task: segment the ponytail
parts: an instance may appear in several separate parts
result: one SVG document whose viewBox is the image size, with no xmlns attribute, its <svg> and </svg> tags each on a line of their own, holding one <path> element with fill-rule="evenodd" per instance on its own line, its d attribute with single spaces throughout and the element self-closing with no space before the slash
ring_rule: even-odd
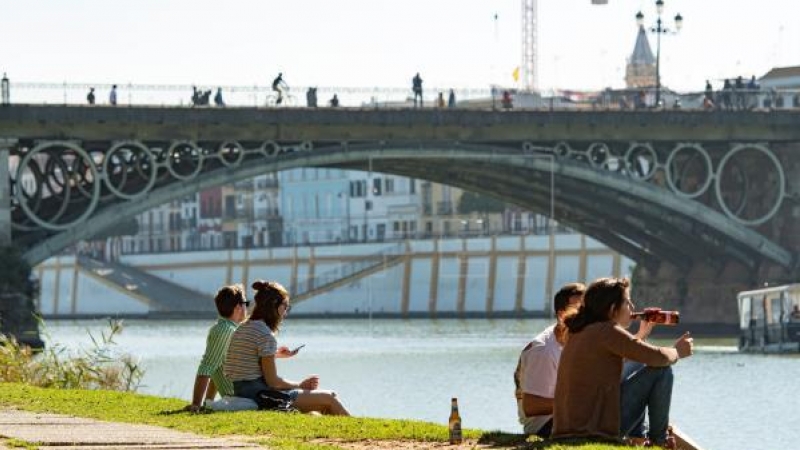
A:
<svg viewBox="0 0 800 450">
<path fill-rule="evenodd" d="M 251 315 L 250 320 L 261 320 L 274 332 L 278 331 L 282 318 L 278 311 L 279 306 L 290 301 L 288 292 L 280 283 L 272 281 L 257 280 L 251 286 L 256 292 L 254 296 L 255 303 L 255 307 Z"/>
</svg>

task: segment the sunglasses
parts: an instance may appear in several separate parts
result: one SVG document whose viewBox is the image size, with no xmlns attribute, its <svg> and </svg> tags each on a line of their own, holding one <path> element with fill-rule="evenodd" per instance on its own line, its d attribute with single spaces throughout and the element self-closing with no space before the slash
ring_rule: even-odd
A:
<svg viewBox="0 0 800 450">
<path fill-rule="evenodd" d="M 240 302 L 240 304 L 245 305 L 243 306 L 248 307 L 250 305 L 250 301 L 246 301 L 248 300 Z"/>
</svg>

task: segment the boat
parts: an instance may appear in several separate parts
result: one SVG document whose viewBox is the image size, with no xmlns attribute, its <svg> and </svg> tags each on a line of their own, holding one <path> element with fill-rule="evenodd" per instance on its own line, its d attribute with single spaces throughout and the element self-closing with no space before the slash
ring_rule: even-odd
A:
<svg viewBox="0 0 800 450">
<path fill-rule="evenodd" d="M 744 352 L 779 353 L 800 352 L 800 283 L 791 284 L 739 292 L 737 296 L 738 309 L 740 322 L 739 350 Z"/>
</svg>

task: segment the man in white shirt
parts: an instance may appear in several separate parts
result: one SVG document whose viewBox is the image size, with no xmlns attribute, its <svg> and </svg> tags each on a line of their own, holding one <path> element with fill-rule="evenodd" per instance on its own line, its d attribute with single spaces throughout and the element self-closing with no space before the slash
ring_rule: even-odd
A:
<svg viewBox="0 0 800 450">
<path fill-rule="evenodd" d="M 523 349 L 514 375 L 519 419 L 525 434 L 534 434 L 543 438 L 549 438 L 552 429 L 554 397 L 559 362 L 563 346 L 566 342 L 567 331 L 563 321 L 569 310 L 579 308 L 586 287 L 580 283 L 571 283 L 562 287 L 555 295 L 553 305 L 557 322 L 540 333 Z"/>
</svg>

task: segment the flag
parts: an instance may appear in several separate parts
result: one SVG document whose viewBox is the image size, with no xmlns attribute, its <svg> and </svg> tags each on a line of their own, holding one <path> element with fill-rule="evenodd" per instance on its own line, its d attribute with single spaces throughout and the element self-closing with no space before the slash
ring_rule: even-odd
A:
<svg viewBox="0 0 800 450">
<path fill-rule="evenodd" d="M 520 73 L 520 67 L 516 67 L 512 74 L 512 76 L 515 82 L 519 81 Z"/>
</svg>

